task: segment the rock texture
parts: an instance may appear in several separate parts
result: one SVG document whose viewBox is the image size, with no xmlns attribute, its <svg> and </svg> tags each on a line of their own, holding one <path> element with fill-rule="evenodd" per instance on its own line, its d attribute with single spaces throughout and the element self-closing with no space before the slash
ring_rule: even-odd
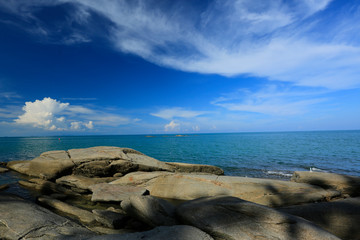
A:
<svg viewBox="0 0 360 240">
<path fill-rule="evenodd" d="M 164 226 L 155 228 L 152 230 L 144 232 L 133 233 L 121 234 L 108 235 L 104 236 L 99 236 L 91 238 L 90 240 L 213 240 L 213 238 L 204 232 L 194 227 L 185 225 L 178 225 L 176 226 Z"/>
<path fill-rule="evenodd" d="M 355 198 L 350 198 L 342 200 L 338 200 L 333 202 L 315 203 L 296 206 L 292 206 L 278 209 L 278 210 L 294 215 L 299 216 L 312 222 L 342 239 L 355 240 L 360 240 L 360 230 L 359 226 L 360 220 L 360 197 Z"/>
<path fill-rule="evenodd" d="M 282 240 L 295 239 L 313 240 L 330 239 L 334 240 L 339 238 L 319 228 L 307 221 L 300 218 L 282 213 L 270 208 L 236 198 L 225 196 L 204 198 L 186 202 L 177 208 L 177 213 L 184 222 L 194 226 L 206 232 L 215 239 L 227 240 L 242 239 L 246 240 L 263 239 L 278 239 Z"/>
<path fill-rule="evenodd" d="M 95 223 L 96 219 L 94 214 L 90 212 L 73 206 L 61 201 L 47 197 L 43 196 L 45 197 L 39 197 L 38 200 L 41 203 L 57 210 L 68 215 L 75 216 L 73 217 L 77 218 L 80 222 L 88 224 Z"/>
<path fill-rule="evenodd" d="M 270 206 L 279 206 L 292 205 L 310 202 L 323 201 L 338 196 L 339 192 L 332 190 L 325 190 L 319 187 L 307 184 L 276 180 L 241 177 L 219 176 L 213 175 L 173 174 L 171 175 L 164 175 L 154 178 L 142 185 L 144 187 L 150 191 L 150 195 L 162 198 L 181 200 L 190 200 L 202 197 L 225 195 L 229 195 L 260 204 Z"/>
<path fill-rule="evenodd" d="M 103 183 L 102 183 L 90 186 L 91 191 L 93 192 L 92 196 L 91 201 L 96 201 L 107 202 L 116 201 L 120 202 L 128 198 L 133 195 L 137 195 L 140 196 L 145 194 L 148 192 L 145 188 L 129 186 L 124 186 L 113 184 Z"/>
<path fill-rule="evenodd" d="M 336 174 L 332 173 L 318 172 L 313 172 L 297 171 L 292 175 L 291 181 L 295 182 L 312 184 L 313 185 L 317 185 L 327 189 L 334 189 L 341 192 L 342 194 L 352 196 L 360 196 L 360 177 Z"/>
<path fill-rule="evenodd" d="M 95 217 L 96 220 L 101 223 L 110 228 L 117 229 L 119 229 L 124 226 L 126 221 L 128 220 L 128 216 L 125 215 L 120 213 L 108 210 L 105 210 L 95 209 L 91 211 L 94 213 Z"/>
<path fill-rule="evenodd" d="M 111 147 L 93 147 L 82 149 L 73 149 L 66 151 L 52 151 L 43 153 L 38 157 L 30 161 L 13 161 L 8 163 L 7 167 L 26 175 L 37 177 L 49 180 L 53 180 L 69 174 L 81 175 L 87 177 L 109 177 L 115 174 L 125 174 L 134 171 L 165 171 L 172 172 L 179 171 L 188 172 L 197 171 L 214 174 L 223 174 L 223 172 L 219 167 L 193 164 L 169 163 L 165 163 L 143 154 L 135 150 L 127 148 Z"/>
<path fill-rule="evenodd" d="M 153 227 L 158 226 L 168 226 L 175 225 L 178 223 L 175 219 L 175 207 L 171 204 L 164 200 L 150 196 L 132 196 L 127 200 L 121 202 L 121 206 L 124 211 L 129 215 Z"/>
<path fill-rule="evenodd" d="M 85 192 L 90 191 L 90 186 L 93 185 L 100 183 L 105 183 L 113 181 L 117 178 L 115 178 L 109 177 L 111 178 L 94 178 L 96 177 L 91 178 L 79 175 L 67 175 L 69 176 L 64 176 L 56 180 L 56 183 L 61 185 L 66 186 L 72 189 L 82 190 Z"/>
<path fill-rule="evenodd" d="M 63 217 L 57 215 L 48 210 L 33 203 L 22 199 L 13 195 L 5 194 L 0 194 L 0 233 L 1 239 L 8 239 L 12 240 L 25 239 L 57 239 L 61 240 L 70 239 L 88 239 L 95 235 L 85 228 Z"/>
<path fill-rule="evenodd" d="M 3 173 L 9 171 L 7 170 L 9 169 L 5 168 L 0 167 L 0 173 Z"/>
</svg>

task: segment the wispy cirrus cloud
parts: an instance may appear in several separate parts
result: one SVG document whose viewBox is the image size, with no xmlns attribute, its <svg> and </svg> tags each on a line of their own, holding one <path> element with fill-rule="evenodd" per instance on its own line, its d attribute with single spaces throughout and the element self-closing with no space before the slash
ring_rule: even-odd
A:
<svg viewBox="0 0 360 240">
<path fill-rule="evenodd" d="M 219 106 L 231 111 L 248 112 L 279 116 L 286 116 L 303 114 L 312 110 L 313 107 L 328 100 L 324 95 L 329 92 L 325 90 L 319 90 L 315 91 L 312 89 L 295 89 L 287 87 L 283 87 L 276 85 L 268 85 L 262 88 L 252 91 L 248 89 L 240 89 L 231 93 L 225 94 L 211 102 L 214 105 Z"/>
<path fill-rule="evenodd" d="M 125 1 L 68 0 L 48 1 L 36 0 L 34 1 L 12 1 L 0 5 L 11 8 L 14 13 L 34 22 L 38 29 L 42 29 L 50 35 L 54 32 L 53 26 L 45 25 L 35 13 L 43 7 L 65 4 L 73 6 L 66 13 L 67 18 L 63 22 L 63 29 L 68 28 L 69 22 L 76 22 L 80 27 L 70 32 L 66 37 L 75 40 L 65 41 L 66 33 L 61 40 L 68 44 L 90 41 L 96 35 L 106 36 L 117 50 L 137 55 L 153 63 L 187 71 L 228 76 L 235 76 L 243 74 L 287 82 L 300 86 L 321 87 L 333 89 L 359 88 L 360 40 L 359 33 L 360 27 L 345 23 L 357 22 L 360 16 L 359 5 L 354 2 L 345 2 L 335 14 L 320 14 L 332 4 L 331 0 L 282 1 L 278 0 L 267 1 L 233 0 L 226 1 L 212 0 L 204 7 L 195 8 L 184 1 L 174 1 L 169 4 L 156 1 Z M 99 31 L 89 33 L 89 26 L 99 17 L 111 24 Z"/>
<path fill-rule="evenodd" d="M 165 119 L 182 118 L 192 118 L 209 113 L 210 112 L 203 111 L 199 111 L 189 110 L 179 107 L 171 107 L 173 108 L 168 108 L 160 110 L 154 113 L 151 113 L 152 116 L 154 116 Z"/>
</svg>

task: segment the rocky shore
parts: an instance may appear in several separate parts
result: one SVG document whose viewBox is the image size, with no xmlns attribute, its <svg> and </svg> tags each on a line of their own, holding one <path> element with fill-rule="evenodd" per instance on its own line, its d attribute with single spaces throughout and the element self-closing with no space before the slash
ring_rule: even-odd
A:
<svg viewBox="0 0 360 240">
<path fill-rule="evenodd" d="M 294 172 L 291 181 L 225 176 L 223 170 L 215 166 L 193 164 L 162 162 L 129 148 L 107 147 L 93 147 L 93 148 L 46 152 L 31 161 L 13 161 L 0 168 L 0 174 L 10 170 L 23 174 L 25 180 L 18 181 L 19 185 L 32 191 L 36 199 L 36 203 L 5 192 L 8 185 L 0 185 L 0 239 L 114 239 L 127 240 L 150 239 L 192 240 L 275 239 L 330 239 L 360 239 L 360 178 L 330 173 L 310 172 Z"/>
</svg>

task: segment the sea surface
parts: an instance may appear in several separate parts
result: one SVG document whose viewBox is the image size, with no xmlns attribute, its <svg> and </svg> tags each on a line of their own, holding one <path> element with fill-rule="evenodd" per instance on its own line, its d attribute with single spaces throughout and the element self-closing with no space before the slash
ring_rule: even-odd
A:
<svg viewBox="0 0 360 240">
<path fill-rule="evenodd" d="M 84 148 L 96 146 L 108 146 L 129 147 L 162 161 L 192 163 L 216 165 L 224 169 L 226 175 L 281 179 L 288 180 L 294 171 L 321 171 L 360 176 L 360 131 L 315 131 L 313 132 L 280 132 L 215 134 L 169 135 L 156 135 L 148 136 L 144 135 L 90 136 L 32 137 L 0 137 L 0 162 L 7 162 L 15 160 L 29 160 L 46 151 L 57 150 L 66 150 L 74 148 Z M 19 179 L 21 175 L 9 172 L 0 175 L 0 184 L 15 182 Z"/>
</svg>

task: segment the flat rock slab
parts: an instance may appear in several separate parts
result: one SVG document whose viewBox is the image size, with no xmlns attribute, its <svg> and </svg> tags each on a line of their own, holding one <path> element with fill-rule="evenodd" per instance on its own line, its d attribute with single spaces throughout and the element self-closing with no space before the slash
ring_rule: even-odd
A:
<svg viewBox="0 0 360 240">
<path fill-rule="evenodd" d="M 164 226 L 155 228 L 152 230 L 144 232 L 133 233 L 119 234 L 108 235 L 98 236 L 92 238 L 89 240 L 213 240 L 213 238 L 204 232 L 194 227 L 185 225 L 178 225 L 174 226 Z"/>
<path fill-rule="evenodd" d="M 139 196 L 144 195 L 148 193 L 147 189 L 140 187 L 128 186 L 124 186 L 116 184 L 100 183 L 101 184 L 97 184 L 90 186 L 91 191 L 93 192 L 92 196 L 91 201 L 96 201 L 109 202 L 113 201 L 120 202 L 124 200 L 129 198 L 130 196 L 135 195 Z"/>
<path fill-rule="evenodd" d="M 44 196 L 38 198 L 38 201 L 43 204 L 55 209 L 68 215 L 75 217 L 81 222 L 86 224 L 90 224 L 95 223 L 96 219 L 94 214 L 93 213 L 76 207 L 68 204 L 59 200 Z"/>
<path fill-rule="evenodd" d="M 360 177 L 351 176 L 331 173 L 319 172 L 315 172 L 297 171 L 293 173 L 293 175 L 290 181 L 311 184 L 320 186 L 327 189 L 334 189 L 341 192 L 342 194 L 351 196 L 355 197 L 356 196 L 360 196 Z"/>
<path fill-rule="evenodd" d="M 312 222 L 342 239 L 353 240 L 360 240 L 360 229 L 359 225 L 360 221 L 360 197 L 356 198 L 351 198 L 329 202 L 307 204 L 296 206 L 291 206 L 278 209 L 278 210 L 294 215 L 299 216 Z"/>
<path fill-rule="evenodd" d="M 132 196 L 127 200 L 121 201 L 121 206 L 124 211 L 129 215 L 145 223 L 150 226 L 154 227 L 159 226 L 166 226 L 177 225 L 177 221 L 175 219 L 175 207 L 167 201 L 151 196 Z"/>
<path fill-rule="evenodd" d="M 52 239 L 57 240 L 74 239 L 88 239 L 95 235 L 85 228 L 63 217 L 57 215 L 46 209 L 31 202 L 25 200 L 13 195 L 7 194 L 0 194 L 0 235 L 2 239 L 18 240 L 19 239 Z"/>
<path fill-rule="evenodd" d="M 227 240 L 242 239 L 246 240 L 265 239 L 269 239 L 286 240 L 290 239 L 307 240 L 334 240 L 339 238 L 317 227 L 304 219 L 289 215 L 264 206 L 242 200 L 237 198 L 225 196 L 202 198 L 184 203 L 177 208 L 177 213 L 183 222 L 196 227 L 206 232 L 215 239 Z"/>
<path fill-rule="evenodd" d="M 156 177 L 141 185 L 149 190 L 151 195 L 162 198 L 180 200 L 191 200 L 203 197 L 226 195 L 237 197 L 249 201 L 268 206 L 277 206 L 294 205 L 302 203 L 321 201 L 327 200 L 340 195 L 339 191 L 331 190 L 325 190 L 320 187 L 302 183 L 296 183 L 287 181 L 264 179 L 241 177 L 206 175 L 182 174 L 173 174 L 171 175 L 165 175 Z"/>
<path fill-rule="evenodd" d="M 162 176 L 171 175 L 174 173 L 163 171 L 146 172 L 140 171 L 135 172 L 129 173 L 122 177 L 118 179 L 111 182 L 110 183 L 110 184 L 129 185 L 135 185 L 133 186 L 143 185 L 147 183 L 149 181 L 156 178 Z"/>
<path fill-rule="evenodd" d="M 92 178 L 86 177 L 79 175 L 66 175 L 68 176 L 64 176 L 56 180 L 56 183 L 62 185 L 69 187 L 73 187 L 84 190 L 90 190 L 89 186 L 94 185 L 100 183 L 105 183 L 110 182 L 116 180 L 116 178 Z"/>
<path fill-rule="evenodd" d="M 7 170 L 9 169 L 5 168 L 0 167 L 0 173 L 3 173 L 9 171 Z"/>
</svg>

